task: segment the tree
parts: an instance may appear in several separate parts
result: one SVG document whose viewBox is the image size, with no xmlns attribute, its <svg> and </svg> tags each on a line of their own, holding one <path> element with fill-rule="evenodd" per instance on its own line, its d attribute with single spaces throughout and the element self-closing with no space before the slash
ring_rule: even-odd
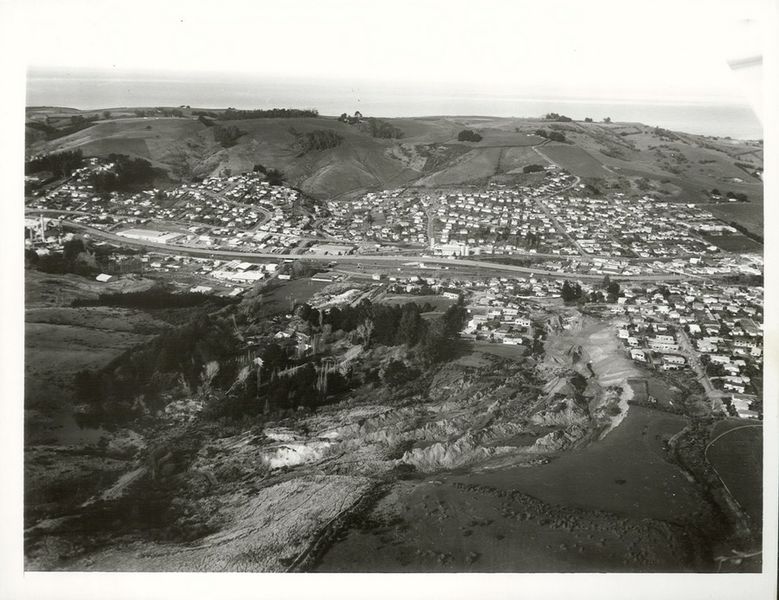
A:
<svg viewBox="0 0 779 600">
<path fill-rule="evenodd" d="M 586 122 L 584 123 L 592 123 L 593 121 L 593 119 L 589 117 L 585 117 L 584 121 Z"/>
<path fill-rule="evenodd" d="M 553 140 L 551 141 L 565 142 L 566 140 L 565 135 L 562 133 L 557 131 L 553 131 L 548 134 L 548 139 Z"/>
<path fill-rule="evenodd" d="M 273 168 L 266 170 L 266 178 L 268 182 L 271 186 L 281 186 L 284 182 L 285 176 L 280 170 Z"/>
<path fill-rule="evenodd" d="M 450 338 L 456 338 L 464 326 L 467 320 L 467 310 L 464 306 L 461 298 L 458 302 L 450 307 L 443 316 L 444 330 L 446 336 Z"/>
<path fill-rule="evenodd" d="M 409 374 L 410 370 L 403 361 L 397 360 L 392 360 L 387 366 L 384 371 L 382 379 L 383 379 L 384 383 L 390 387 L 398 387 L 406 382 L 409 378 Z"/>
<path fill-rule="evenodd" d="M 562 298 L 565 302 L 572 302 L 577 300 L 582 296 L 582 291 L 580 285 L 576 283 L 572 285 L 566 280 L 563 285 L 561 294 Z"/>
<path fill-rule="evenodd" d="M 73 238 L 65 242 L 63 246 L 63 257 L 66 263 L 74 263 L 78 256 L 86 251 L 86 247 L 82 238 Z"/>
<path fill-rule="evenodd" d="M 365 319 L 361 324 L 357 326 L 357 332 L 360 337 L 363 341 L 364 346 L 367 350 L 370 346 L 371 339 L 375 326 L 373 321 L 369 319 Z"/>
<path fill-rule="evenodd" d="M 620 285 L 616 282 L 610 282 L 606 289 L 608 294 L 608 298 L 609 302 L 616 302 L 616 300 L 619 295 L 620 291 Z"/>
<path fill-rule="evenodd" d="M 611 118 L 609 117 L 605 117 L 603 120 L 604 123 L 610 124 L 611 122 Z"/>
<path fill-rule="evenodd" d="M 397 343 L 401 344 L 405 344 L 410 347 L 415 345 L 419 339 L 422 325 L 422 320 L 418 306 L 414 303 L 409 303 L 404 305 L 397 331 Z"/>
<path fill-rule="evenodd" d="M 426 331 L 422 343 L 421 354 L 422 358 L 426 363 L 431 364 L 442 361 L 448 354 L 450 350 L 447 343 L 445 328 L 441 319 L 431 322 Z"/>
<path fill-rule="evenodd" d="M 592 290 L 588 296 L 588 301 L 591 302 L 596 303 L 603 302 L 604 298 L 603 294 L 601 291 L 597 290 Z"/>
<path fill-rule="evenodd" d="M 105 120 L 111 118 L 111 113 L 109 110 L 105 110 L 102 114 Z"/>
<path fill-rule="evenodd" d="M 478 142 L 482 140 L 482 136 L 472 130 L 461 130 L 458 135 L 458 141 L 463 141 Z"/>
</svg>

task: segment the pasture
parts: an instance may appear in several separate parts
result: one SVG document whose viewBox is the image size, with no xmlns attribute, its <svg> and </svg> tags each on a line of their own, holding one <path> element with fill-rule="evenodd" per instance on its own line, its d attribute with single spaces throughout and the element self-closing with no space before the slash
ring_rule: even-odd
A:
<svg viewBox="0 0 779 600">
<path fill-rule="evenodd" d="M 597 178 L 605 178 L 612 177 L 613 174 L 606 170 L 601 163 L 590 154 L 581 148 L 575 146 L 550 144 L 542 147 L 540 150 L 552 160 L 563 168 L 580 177 Z"/>
</svg>

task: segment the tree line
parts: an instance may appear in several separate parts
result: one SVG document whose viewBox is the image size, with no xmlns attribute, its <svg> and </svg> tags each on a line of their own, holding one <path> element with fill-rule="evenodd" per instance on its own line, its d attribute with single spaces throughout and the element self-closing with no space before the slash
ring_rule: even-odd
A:
<svg viewBox="0 0 779 600">
<path fill-rule="evenodd" d="M 26 162 L 25 167 L 25 173 L 29 174 L 41 172 L 50 172 L 56 177 L 68 177 L 74 171 L 82 166 L 85 161 L 81 149 L 71 151 L 64 151 L 45 155 L 34 158 Z"/>
<path fill-rule="evenodd" d="M 163 286 L 156 286 L 146 290 L 137 292 L 100 294 L 97 299 L 83 298 L 77 298 L 71 303 L 71 307 L 109 306 L 141 309 L 146 310 L 176 308 L 186 308 L 208 304 L 212 304 L 216 306 L 224 306 L 236 303 L 236 299 L 214 296 L 191 292 L 174 292 Z"/>
<path fill-rule="evenodd" d="M 549 112 L 544 117 L 545 120 L 550 120 L 558 122 L 570 122 L 574 120 L 567 116 L 559 114 L 554 112 Z"/>
<path fill-rule="evenodd" d="M 302 109 L 280 108 L 266 109 L 240 110 L 230 107 L 223 111 L 219 116 L 219 120 L 239 120 L 252 119 L 275 118 L 315 118 L 319 116 L 318 110 L 314 109 Z"/>
<path fill-rule="evenodd" d="M 289 130 L 296 140 L 296 144 L 299 149 L 299 157 L 311 151 L 320 151 L 334 148 L 340 145 L 343 141 L 343 137 L 334 131 L 321 129 L 303 133 L 299 132 L 294 128 L 290 128 Z"/>
<path fill-rule="evenodd" d="M 566 142 L 565 136 L 562 132 L 556 131 L 547 131 L 543 129 L 537 129 L 534 133 L 539 136 L 548 139 L 552 141 L 562 142 Z"/>
</svg>

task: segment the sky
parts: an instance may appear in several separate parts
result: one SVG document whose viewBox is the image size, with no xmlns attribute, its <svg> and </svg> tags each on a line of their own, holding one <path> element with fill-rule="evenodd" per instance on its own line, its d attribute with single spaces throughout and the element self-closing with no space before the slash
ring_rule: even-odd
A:
<svg viewBox="0 0 779 600">
<path fill-rule="evenodd" d="M 36 0 L 9 4 L 23 34 L 27 66 L 35 73 L 52 69 L 109 71 L 116 76 L 198 77 L 247 74 L 282 78 L 360 81 L 426 85 L 465 84 L 490 93 L 524 94 L 531 97 L 553 97 L 728 102 L 744 100 L 727 60 L 733 55 L 760 54 L 759 35 L 746 38 L 746 46 L 733 47 L 739 36 L 734 34 L 734 24 L 758 14 L 765 3 L 755 0 L 586 0 L 514 0 L 371 0 L 300 0 L 276 2 L 232 0 L 196 1 Z"/>
</svg>

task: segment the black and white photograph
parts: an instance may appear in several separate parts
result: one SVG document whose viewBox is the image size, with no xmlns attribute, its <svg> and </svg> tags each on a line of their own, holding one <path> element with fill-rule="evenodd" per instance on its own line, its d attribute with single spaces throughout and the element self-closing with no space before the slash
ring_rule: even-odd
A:
<svg viewBox="0 0 779 600">
<path fill-rule="evenodd" d="M 776 5 L 775 1 L 353 1 L 1 1 L 9 141 L 4 143 L 4 346 L 4 508 L 8 542 L 6 598 L 86 598 L 98 580 L 109 598 L 227 597 L 255 592 L 259 597 L 493 597 L 771 598 L 776 596 L 777 430 L 776 298 L 769 280 L 776 177 Z"/>
</svg>

